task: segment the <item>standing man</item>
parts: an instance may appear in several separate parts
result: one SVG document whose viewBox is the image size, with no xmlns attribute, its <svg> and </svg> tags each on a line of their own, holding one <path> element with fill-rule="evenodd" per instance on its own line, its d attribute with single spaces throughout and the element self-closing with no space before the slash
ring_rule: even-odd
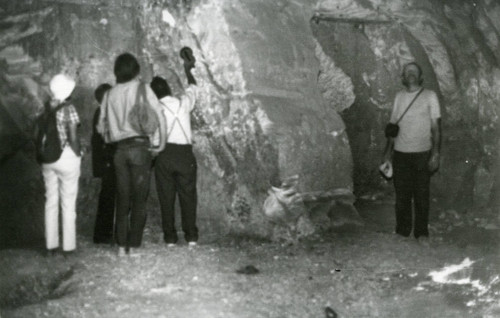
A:
<svg viewBox="0 0 500 318">
<path fill-rule="evenodd" d="M 190 114 L 195 105 L 197 88 L 195 79 L 191 72 L 195 65 L 195 60 L 192 56 L 190 49 L 186 48 L 189 52 L 189 58 L 185 58 L 184 67 L 189 85 L 180 99 L 171 96 L 171 90 L 166 80 L 160 77 L 153 78 L 150 86 L 160 101 L 167 124 L 166 143 L 164 150 L 160 152 L 155 162 L 155 168 L 156 184 L 161 207 L 162 219 L 162 225 L 165 243 L 170 247 L 174 246 L 178 240 L 175 224 L 175 210 L 174 210 L 176 195 L 178 195 L 181 209 L 182 225 L 184 236 L 190 247 L 196 246 L 198 238 L 198 229 L 196 225 L 197 203 L 197 191 L 196 187 L 197 173 L 197 164 L 192 149 L 192 135 L 190 121 Z"/>
<path fill-rule="evenodd" d="M 431 174 L 438 170 L 440 158 L 440 120 L 441 116 L 439 102 L 435 92 L 422 87 L 423 80 L 421 67 L 415 61 L 404 65 L 402 76 L 402 83 L 406 88 L 396 94 L 390 122 L 399 125 L 399 130 L 396 137 L 388 137 L 384 155 L 384 163 L 393 159 L 394 183 L 396 195 L 396 233 L 403 236 L 408 237 L 413 229 L 414 237 L 423 244 L 428 245 L 429 191 Z M 414 204 L 415 218 L 415 224 L 413 228 L 412 207 L 412 199 Z"/>
<path fill-rule="evenodd" d="M 96 129 L 103 136 L 105 143 L 115 143 L 115 147 L 113 159 L 116 181 L 116 208 L 115 219 L 116 239 L 118 246 L 118 255 L 135 254 L 142 243 L 143 232 L 147 216 L 146 205 L 149 189 L 153 152 L 158 152 L 162 150 L 161 144 L 164 140 L 165 122 L 162 115 L 160 103 L 148 85 L 140 82 L 140 66 L 136 58 L 131 53 L 125 53 L 118 56 L 115 61 L 114 72 L 116 79 L 116 85 L 105 94 L 102 102 L 100 115 Z M 130 121 L 130 116 L 139 99 L 142 90 L 143 97 L 154 111 L 159 120 L 160 134 L 160 148 L 152 149 L 150 145 L 150 136 L 135 130 Z"/>
</svg>

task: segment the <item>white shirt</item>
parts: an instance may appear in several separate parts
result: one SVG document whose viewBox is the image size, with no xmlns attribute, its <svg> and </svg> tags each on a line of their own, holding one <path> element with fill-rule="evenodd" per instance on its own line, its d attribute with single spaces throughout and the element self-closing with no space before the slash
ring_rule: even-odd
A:
<svg viewBox="0 0 500 318">
<path fill-rule="evenodd" d="M 136 102 L 136 96 L 138 92 L 139 85 L 145 85 L 146 93 L 146 98 L 158 115 L 160 115 L 161 105 L 149 85 L 141 83 L 137 78 L 125 83 L 120 83 L 113 87 L 104 97 L 100 107 L 101 107 L 100 117 L 96 129 L 104 138 L 106 142 L 116 142 L 130 137 L 134 137 L 140 135 L 132 127 L 128 120 L 128 115 Z"/>
<path fill-rule="evenodd" d="M 398 124 L 400 128 L 398 135 L 395 139 L 394 150 L 401 152 L 423 152 L 432 149 L 431 120 L 441 117 L 439 102 L 436 93 L 430 90 L 424 89 Z M 418 92 L 418 90 L 414 92 L 408 92 L 404 90 L 397 93 L 395 100 L 390 122 L 395 124 Z"/>
<path fill-rule="evenodd" d="M 194 108 L 197 96 L 197 86 L 193 85 L 189 85 L 180 99 L 170 96 L 166 96 L 160 99 L 161 108 L 167 123 L 166 142 L 176 144 L 192 144 L 192 137 L 190 115 L 191 112 Z"/>
</svg>

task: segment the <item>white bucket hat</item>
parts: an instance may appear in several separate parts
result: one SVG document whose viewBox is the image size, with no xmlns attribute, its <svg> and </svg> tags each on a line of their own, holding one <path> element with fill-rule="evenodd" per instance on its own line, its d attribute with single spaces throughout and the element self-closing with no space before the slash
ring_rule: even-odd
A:
<svg viewBox="0 0 500 318">
<path fill-rule="evenodd" d="M 64 74 L 57 74 L 50 80 L 49 87 L 52 94 L 55 99 L 61 101 L 61 102 L 65 100 L 70 96 L 74 89 L 76 84 L 74 80 L 70 77 Z"/>
<path fill-rule="evenodd" d="M 393 176 L 393 169 L 392 165 L 390 161 L 387 161 L 385 162 L 379 166 L 379 170 L 382 175 L 385 179 L 390 180 Z"/>
</svg>

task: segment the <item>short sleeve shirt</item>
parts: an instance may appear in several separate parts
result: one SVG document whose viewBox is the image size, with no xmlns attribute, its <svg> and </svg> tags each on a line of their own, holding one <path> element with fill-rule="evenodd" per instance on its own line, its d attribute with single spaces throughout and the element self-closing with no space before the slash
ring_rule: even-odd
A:
<svg viewBox="0 0 500 318">
<path fill-rule="evenodd" d="M 433 119 L 437 119 L 441 117 L 439 101 L 435 92 L 431 90 L 424 89 L 398 124 L 400 128 L 398 135 L 395 139 L 394 150 L 401 152 L 421 152 L 428 151 L 432 148 L 431 123 Z M 392 123 L 396 123 L 418 92 L 418 91 L 413 92 L 401 91 L 395 97 L 394 105 L 390 121 Z"/>
<path fill-rule="evenodd" d="M 80 123 L 80 120 L 77 111 L 73 105 L 69 105 L 63 107 L 57 111 L 56 116 L 57 128 L 59 135 L 61 143 L 61 147 L 64 148 L 68 141 L 67 126 L 74 124 L 76 125 Z"/>
</svg>

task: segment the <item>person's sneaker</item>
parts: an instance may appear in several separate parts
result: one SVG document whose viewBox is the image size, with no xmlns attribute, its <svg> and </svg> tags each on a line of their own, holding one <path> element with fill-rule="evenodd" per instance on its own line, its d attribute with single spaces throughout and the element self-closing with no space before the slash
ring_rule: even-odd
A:
<svg viewBox="0 0 500 318">
<path fill-rule="evenodd" d="M 191 248 L 193 248 L 197 246 L 197 242 L 193 241 L 189 242 L 188 241 L 188 246 Z"/>
<path fill-rule="evenodd" d="M 119 247 L 118 251 L 118 255 L 119 257 L 123 257 L 127 255 L 125 247 Z"/>
<path fill-rule="evenodd" d="M 174 243 L 167 243 L 167 247 L 170 248 L 172 248 L 176 246 L 176 244 Z"/>
</svg>

